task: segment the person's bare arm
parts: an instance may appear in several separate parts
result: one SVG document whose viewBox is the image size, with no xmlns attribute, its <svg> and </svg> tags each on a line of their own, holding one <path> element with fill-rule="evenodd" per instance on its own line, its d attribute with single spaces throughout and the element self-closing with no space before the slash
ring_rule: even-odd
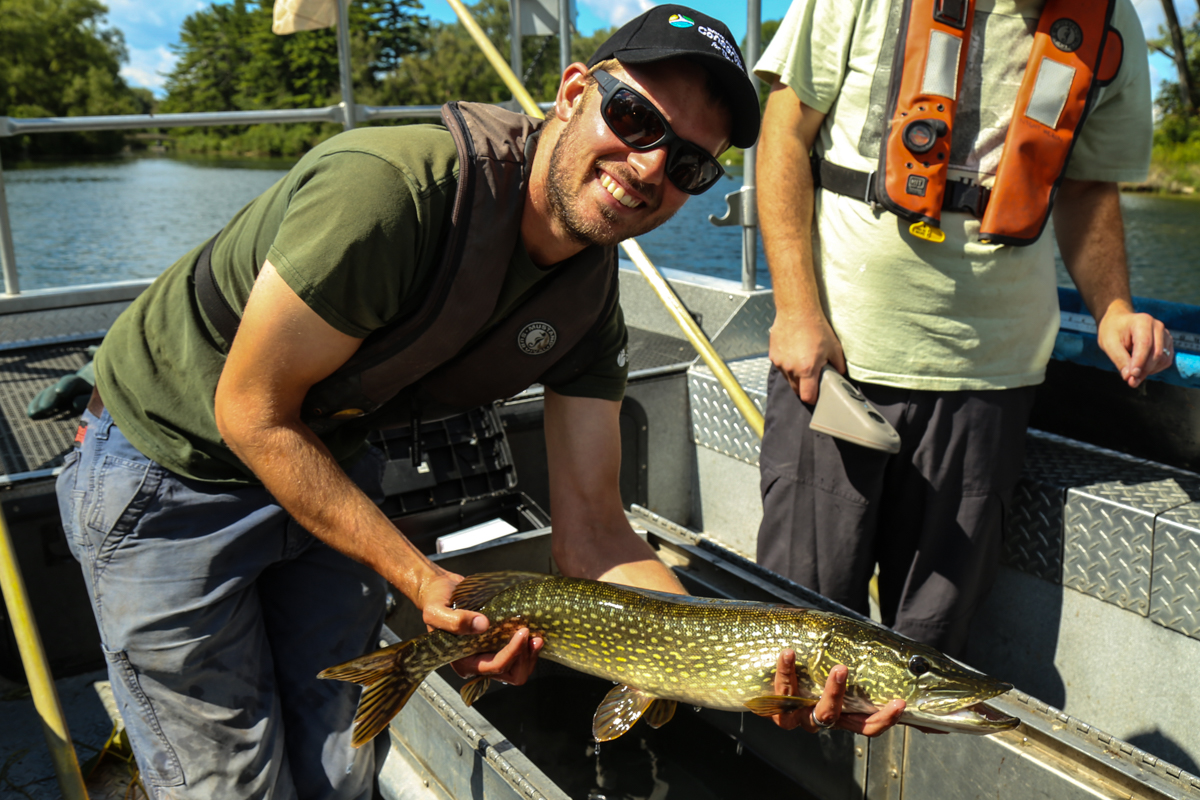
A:
<svg viewBox="0 0 1200 800">
<path fill-rule="evenodd" d="M 772 88 L 763 119 L 757 159 L 757 202 L 765 252 L 772 276 L 776 315 L 770 334 L 769 357 L 804 402 L 816 402 L 821 367 L 828 362 L 844 374 L 846 368 L 842 348 L 822 309 L 814 268 L 812 230 L 814 204 L 814 184 L 809 156 L 825 115 L 803 104 L 792 89 L 777 81 Z"/>
<path fill-rule="evenodd" d="M 255 473 L 280 504 L 309 532 L 344 554 L 373 568 L 422 610 L 427 625 L 459 633 L 486 630 L 486 618 L 478 613 L 449 609 L 449 596 L 461 578 L 433 564 L 393 526 L 380 509 L 351 481 L 322 442 L 300 418 L 301 404 L 309 388 L 341 366 L 358 348 L 360 340 L 337 331 L 301 300 L 267 261 L 256 281 L 216 390 L 216 424 L 229 447 Z"/>
<path fill-rule="evenodd" d="M 1080 181 L 1064 178 L 1056 199 L 1053 215 L 1056 237 L 1066 267 L 1098 325 L 1098 342 L 1130 387 L 1136 387 L 1147 377 L 1170 366 L 1174 357 L 1173 342 L 1163 323 L 1148 314 L 1135 312 L 1132 306 L 1118 186 L 1112 182 Z"/>
<path fill-rule="evenodd" d="M 547 388 L 545 395 L 545 424 L 553 530 L 552 547 L 555 560 L 563 574 L 682 594 L 683 588 L 669 568 L 659 561 L 651 547 L 632 530 L 624 511 L 619 492 L 620 447 L 619 402 L 561 395 Z"/>
</svg>

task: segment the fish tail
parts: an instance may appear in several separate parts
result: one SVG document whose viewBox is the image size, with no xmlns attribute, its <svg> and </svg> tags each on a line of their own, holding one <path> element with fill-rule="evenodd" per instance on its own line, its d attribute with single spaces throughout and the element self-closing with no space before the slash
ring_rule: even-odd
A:
<svg viewBox="0 0 1200 800">
<path fill-rule="evenodd" d="M 368 742 L 381 732 L 404 706 L 427 675 L 442 663 L 441 658 L 421 658 L 421 646 L 430 637 L 426 635 L 394 645 L 326 669 L 316 676 L 322 679 L 335 679 L 357 683 L 367 687 L 363 692 L 355 715 L 352 745 L 356 748 Z"/>
</svg>

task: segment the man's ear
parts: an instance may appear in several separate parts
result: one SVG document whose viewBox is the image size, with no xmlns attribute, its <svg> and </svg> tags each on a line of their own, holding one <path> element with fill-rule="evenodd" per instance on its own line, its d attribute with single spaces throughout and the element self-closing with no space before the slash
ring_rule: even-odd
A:
<svg viewBox="0 0 1200 800">
<path fill-rule="evenodd" d="M 554 109 L 554 115 L 562 122 L 568 121 L 582 99 L 589 83 L 588 77 L 589 69 L 582 63 L 576 62 L 569 65 L 564 71 L 559 86 Z"/>
</svg>

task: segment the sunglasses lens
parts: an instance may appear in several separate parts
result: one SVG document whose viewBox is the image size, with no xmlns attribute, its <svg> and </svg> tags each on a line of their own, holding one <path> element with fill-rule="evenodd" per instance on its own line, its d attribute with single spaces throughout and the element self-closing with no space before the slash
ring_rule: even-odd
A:
<svg viewBox="0 0 1200 800">
<path fill-rule="evenodd" d="M 602 107 L 602 113 L 611 130 L 629 146 L 639 149 L 650 149 L 666 138 L 670 139 L 667 176 L 676 187 L 685 193 L 700 194 L 710 188 L 723 174 L 723 169 L 712 155 L 695 145 L 669 133 L 666 123 L 656 109 L 640 95 L 616 81 L 605 73 L 597 72 L 597 78 L 604 88 L 607 98 Z"/>
<path fill-rule="evenodd" d="M 665 133 L 662 121 L 658 114 L 633 92 L 625 89 L 621 89 L 614 93 L 604 109 L 607 121 L 614 131 L 630 146 L 641 148 L 649 147 L 661 139 Z"/>
<path fill-rule="evenodd" d="M 723 170 L 711 155 L 692 145 L 688 144 L 677 149 L 668 167 L 668 178 L 682 191 L 693 194 L 700 194 L 709 188 L 723 175 Z"/>
</svg>

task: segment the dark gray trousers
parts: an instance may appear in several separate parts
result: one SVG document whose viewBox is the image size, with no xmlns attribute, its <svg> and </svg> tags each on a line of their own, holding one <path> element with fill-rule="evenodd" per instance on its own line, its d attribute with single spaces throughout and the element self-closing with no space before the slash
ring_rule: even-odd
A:
<svg viewBox="0 0 1200 800">
<path fill-rule="evenodd" d="M 1022 466 L 1025 435 L 1036 387 L 994 391 L 941 392 L 908 390 L 869 384 L 856 384 L 900 434 L 903 448 L 895 456 L 810 431 L 811 407 L 802 403 L 779 372 L 772 367 L 760 466 L 764 513 L 758 540 L 758 561 L 762 565 L 857 611 L 868 612 L 868 584 L 878 563 L 882 622 L 911 637 L 957 656 L 965 649 L 969 622 L 994 581 L 1002 541 L 1003 519 Z"/>
</svg>

